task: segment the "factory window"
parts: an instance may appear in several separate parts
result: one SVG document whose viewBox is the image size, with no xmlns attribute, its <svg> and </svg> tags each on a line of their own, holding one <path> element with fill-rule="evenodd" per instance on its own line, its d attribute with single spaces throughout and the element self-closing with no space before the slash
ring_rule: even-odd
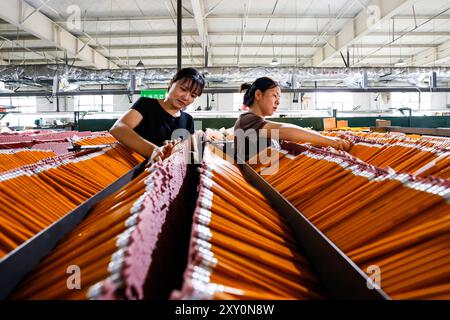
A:
<svg viewBox="0 0 450 320">
<path fill-rule="evenodd" d="M 243 106 L 243 99 L 244 93 L 233 93 L 233 111 L 241 111 Z"/>
<path fill-rule="evenodd" d="M 36 113 L 36 97 L 1 97 L 0 100 L 0 106 L 4 107 L 8 107 L 11 106 L 16 108 L 11 110 L 11 111 L 24 113 Z"/>
<path fill-rule="evenodd" d="M 419 92 L 392 92 L 392 108 L 410 108 L 414 110 L 419 110 Z M 431 105 L 431 94 L 428 92 L 422 92 L 420 95 L 420 109 L 430 109 Z"/>
<path fill-rule="evenodd" d="M 113 95 L 84 95 L 86 96 L 80 95 L 82 96 L 74 96 L 74 111 L 82 111 L 103 112 L 113 112 Z M 101 100 L 103 96 L 103 101 Z"/>
<path fill-rule="evenodd" d="M 316 101 L 317 110 L 325 110 L 336 109 L 339 111 L 351 111 L 353 108 L 353 94 L 346 92 L 319 92 L 315 95 Z"/>
</svg>

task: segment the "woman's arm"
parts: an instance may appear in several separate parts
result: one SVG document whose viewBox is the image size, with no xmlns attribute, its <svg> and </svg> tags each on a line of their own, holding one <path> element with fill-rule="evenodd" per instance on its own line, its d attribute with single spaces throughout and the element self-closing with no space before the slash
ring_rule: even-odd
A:
<svg viewBox="0 0 450 320">
<path fill-rule="evenodd" d="M 267 121 L 267 123 L 261 128 L 267 130 L 261 131 L 260 135 L 265 136 L 271 139 L 271 130 L 278 130 L 279 139 L 297 142 L 310 143 L 315 146 L 322 147 L 330 146 L 336 149 L 341 150 L 347 150 L 350 148 L 350 144 L 348 141 L 341 139 L 332 137 L 328 137 L 314 131 L 307 130 L 298 126 L 292 124 L 280 123 L 271 121 Z"/>
<path fill-rule="evenodd" d="M 141 114 L 137 111 L 132 109 L 128 111 L 119 119 L 116 122 L 109 131 L 112 136 L 113 136 L 120 142 L 131 149 L 145 157 L 149 157 L 153 158 L 163 153 L 158 146 L 143 138 L 133 130 L 142 120 L 143 118 Z"/>
</svg>

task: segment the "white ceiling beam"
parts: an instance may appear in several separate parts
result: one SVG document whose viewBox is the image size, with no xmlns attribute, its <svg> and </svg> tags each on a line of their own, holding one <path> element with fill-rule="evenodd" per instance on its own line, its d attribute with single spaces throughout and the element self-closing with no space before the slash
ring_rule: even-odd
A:
<svg viewBox="0 0 450 320">
<path fill-rule="evenodd" d="M 314 55 L 313 62 L 313 66 L 321 66 L 337 55 L 348 47 L 356 42 L 396 15 L 413 5 L 416 0 L 373 0 L 368 4 L 367 8 L 362 9 L 358 15 L 352 20 L 347 22 L 337 35 L 327 39 L 328 43 L 324 46 L 318 49 Z"/>
<path fill-rule="evenodd" d="M 391 60 L 394 62 L 400 58 L 402 58 L 405 60 L 410 59 L 414 56 L 413 55 L 401 54 L 386 55 L 380 54 L 382 55 L 372 55 L 368 57 L 367 57 L 363 55 L 355 55 L 355 60 L 359 59 L 370 60 L 372 59 L 377 60 L 383 59 L 388 61 Z M 329 59 L 329 62 L 339 62 L 341 58 L 339 57 L 334 57 L 333 59 Z"/>
<path fill-rule="evenodd" d="M 410 63 L 415 66 L 424 66 L 439 65 L 445 62 L 450 62 L 450 39 L 444 43 L 436 47 L 425 50 L 419 53 L 412 57 Z"/>
<path fill-rule="evenodd" d="M 198 32 L 200 38 L 203 51 L 207 56 L 204 57 L 205 62 L 208 61 L 210 65 L 212 63 L 211 59 L 210 48 L 208 30 L 207 21 L 206 17 L 205 10 L 204 0 L 191 0 L 192 10 L 193 8 L 194 17 Z"/>
<path fill-rule="evenodd" d="M 9 63 L 0 53 L 0 65 L 8 65 Z"/>
<path fill-rule="evenodd" d="M 110 33 L 108 32 L 102 32 L 100 31 L 95 33 L 95 39 L 124 38 L 133 38 L 156 37 L 176 37 L 176 30 L 160 30 L 153 32 L 134 32 L 130 34 L 129 31 L 117 32 Z M 276 36 L 301 36 L 316 37 L 321 34 L 318 32 L 305 32 L 283 31 L 271 31 L 270 34 Z M 208 32 L 209 37 L 214 36 L 241 36 L 239 31 L 232 32 L 234 31 L 215 31 L 213 32 Z M 198 30 L 183 30 L 183 36 L 198 36 Z M 265 33 L 262 31 L 248 31 L 245 35 L 254 36 L 261 36 Z M 86 38 L 81 35 L 80 36 L 81 40 L 82 39 Z M 327 33 L 332 35 L 334 33 Z"/>
<path fill-rule="evenodd" d="M 143 56 L 137 55 L 135 56 L 130 56 L 129 59 L 138 61 L 141 57 L 143 61 L 154 59 L 176 59 L 176 55 L 149 55 Z M 400 58 L 409 59 L 413 56 L 407 55 L 374 55 L 367 59 L 378 60 L 387 60 L 391 59 L 394 61 Z M 269 63 L 273 56 L 274 55 L 268 54 L 263 54 L 257 55 L 245 54 L 240 56 L 244 58 L 263 59 L 267 59 Z M 314 56 L 310 55 L 303 55 L 285 54 L 279 57 L 282 59 L 295 59 L 296 57 L 306 59 L 310 59 Z M 236 59 L 235 55 L 231 54 L 212 54 L 213 58 L 218 59 Z M 192 57 L 187 54 L 183 54 L 183 59 L 188 59 L 188 60 Z M 193 55 L 192 58 L 197 59 L 201 59 L 201 55 Z M 354 58 L 362 58 L 362 56 L 358 56 Z M 125 60 L 126 56 L 120 58 Z"/>
<path fill-rule="evenodd" d="M 160 56 L 152 55 L 146 56 L 130 56 L 129 59 L 137 61 L 141 59 L 142 61 L 151 60 L 162 60 L 169 59 L 176 60 L 177 56 L 175 55 L 158 55 Z M 273 57 L 270 53 L 269 55 L 242 55 L 243 58 L 250 59 L 265 59 L 269 62 Z M 280 59 L 294 59 L 297 57 L 309 59 L 313 57 L 310 55 L 303 55 L 299 56 L 295 55 L 283 55 Z M 201 59 L 203 55 L 195 55 L 183 54 L 183 59 L 189 60 L 192 59 Z M 229 55 L 219 54 L 221 55 L 213 55 L 214 58 L 223 59 L 235 59 L 235 56 L 231 54 Z M 45 63 L 45 59 L 35 58 L 37 59 L 32 59 L 28 60 L 36 63 L 38 62 Z M 124 60 L 129 57 L 124 56 L 120 58 Z M 12 59 L 12 61 L 18 61 L 21 59 Z"/>
<path fill-rule="evenodd" d="M 105 45 L 104 47 L 96 46 L 92 46 L 93 49 L 98 50 L 105 50 L 103 49 L 112 50 L 136 50 L 169 49 L 176 49 L 176 44 L 149 44 L 141 45 L 137 44 L 111 45 Z M 41 46 L 28 46 L 24 47 L 13 47 L 5 46 L 0 49 L 0 53 L 17 53 L 34 51 L 32 52 L 44 52 L 55 53 L 55 47 Z M 390 45 L 389 48 L 415 49 L 426 48 L 435 48 L 438 46 L 434 44 L 419 44 L 410 43 L 406 44 L 398 44 Z M 310 43 L 274 43 L 275 48 L 302 48 L 311 49 L 316 48 Z M 272 43 L 246 43 L 245 48 L 272 48 Z M 365 44 L 353 46 L 358 50 L 363 49 L 376 49 L 382 47 L 384 44 Z M 210 43 L 211 46 L 215 48 L 236 48 L 236 42 L 229 43 Z M 201 44 L 197 43 L 189 43 L 185 44 L 191 48 L 201 48 Z M 59 57 L 63 56 L 63 50 L 59 50 Z"/>
<path fill-rule="evenodd" d="M 134 17 L 126 16 L 116 16 L 112 17 L 83 17 L 83 22 L 108 22 L 149 21 L 159 21 L 172 20 L 172 17 L 168 16 L 138 16 Z M 266 14 L 253 14 L 248 16 L 248 19 L 275 19 L 298 20 L 298 21 L 305 20 L 329 21 L 331 19 L 329 15 L 325 16 L 317 15 L 306 15 L 284 14 L 276 14 L 272 15 Z M 242 19 L 242 15 L 230 14 L 219 14 L 214 15 L 207 15 L 208 19 L 235 19 L 239 20 Z M 414 20 L 414 15 L 396 15 L 394 19 L 410 20 Z M 427 20 L 432 18 L 432 15 L 416 15 L 416 20 Z M 442 15 L 434 18 L 440 20 L 450 20 L 450 15 Z M 354 19 L 354 16 L 345 15 L 347 16 L 340 17 L 339 20 L 350 20 Z M 194 19 L 191 15 L 184 15 L 182 20 L 187 20 Z M 58 24 L 64 24 L 68 21 L 62 20 L 54 20 Z"/>
<path fill-rule="evenodd" d="M 128 49 L 132 50 L 137 49 L 175 49 L 177 44 L 147 44 L 145 45 L 133 44 L 127 45 L 105 45 L 105 49 L 118 50 L 124 50 Z M 309 43 L 274 43 L 275 48 L 315 48 L 313 44 Z M 432 48 L 438 46 L 434 44 L 421 44 L 410 43 L 406 44 L 397 44 L 389 46 L 389 48 Z M 270 43 L 245 43 L 246 48 L 271 48 L 274 46 Z M 210 46 L 216 48 L 236 48 L 236 42 L 229 43 L 210 43 Z M 364 44 L 362 45 L 355 45 L 355 48 L 360 49 L 375 49 L 380 48 L 384 44 Z M 201 48 L 201 44 L 188 42 L 185 44 L 191 48 Z M 51 50 L 53 49 L 50 47 L 39 47 L 40 51 Z M 94 49 L 99 49 L 102 47 L 93 46 Z M 38 48 L 30 48 L 34 50 Z M 4 51 L 8 51 L 8 49 L 4 49 Z M 20 48 L 16 50 L 20 51 Z"/>
<path fill-rule="evenodd" d="M 14 26 L 23 30 L 41 39 L 49 42 L 61 49 L 67 51 L 67 53 L 73 55 L 82 60 L 87 62 L 95 68 L 103 69 L 116 68 L 117 66 L 115 63 L 107 59 L 88 45 L 55 23 L 43 14 L 22 0 L 2 0 L 0 3 L 0 18 L 6 21 Z M 29 17 L 24 21 L 22 20 L 26 17 Z"/>
<path fill-rule="evenodd" d="M 0 65 L 7 65 L 10 63 L 8 63 L 6 58 L 0 53 Z M 8 40 L 1 38 L 0 39 L 0 50 L 9 42 Z"/>
<path fill-rule="evenodd" d="M 397 20 L 398 19 L 415 20 L 413 19 L 420 20 L 431 20 L 429 19 L 438 20 L 450 20 L 450 15 L 443 15 L 445 14 L 437 16 L 433 15 L 416 15 L 415 17 L 412 15 L 396 15 L 393 17 Z"/>
<path fill-rule="evenodd" d="M 136 17 L 124 16 L 117 16 L 113 17 L 84 17 L 83 20 L 85 22 L 117 22 L 140 21 L 159 21 L 172 20 L 172 16 L 140 16 Z M 303 20 L 307 19 L 314 20 L 322 20 L 326 21 L 330 20 L 330 16 L 300 16 L 293 14 L 277 14 L 273 15 L 263 14 L 255 14 L 248 17 L 250 19 L 267 19 L 272 18 L 272 19 Z M 242 19 L 242 15 L 230 14 L 221 14 L 219 15 L 208 15 L 207 18 L 210 19 L 234 19 L 238 20 Z M 194 17 L 188 15 L 184 15 L 183 20 L 195 19 L 195 14 Z M 353 19 L 353 16 L 346 16 L 339 18 L 343 20 L 348 20 Z M 67 23 L 65 20 L 55 20 L 56 23 L 61 24 Z"/>
<path fill-rule="evenodd" d="M 176 37 L 176 32 L 173 30 L 161 30 L 157 32 L 135 32 L 130 34 L 129 31 L 108 33 L 99 31 L 95 35 L 95 39 L 111 39 L 127 38 L 164 37 Z M 286 31 L 271 31 L 270 34 L 275 36 L 294 37 L 299 37 L 303 36 L 310 37 L 317 37 L 322 34 L 318 32 Z M 429 39 L 432 37 L 450 37 L 450 31 L 436 31 L 434 32 L 411 32 L 402 37 L 402 39 L 407 39 L 407 37 L 423 37 Z M 208 32 L 209 37 L 216 36 L 240 36 L 240 32 L 226 31 L 221 32 L 217 31 L 212 32 Z M 383 37 L 392 41 L 392 35 L 387 32 L 372 32 L 369 37 Z M 198 30 L 183 30 L 183 36 L 198 36 Z M 262 31 L 246 31 L 246 36 L 261 36 L 265 33 Z M 330 32 L 326 35 L 332 37 L 337 36 L 337 33 Z M 79 39 L 88 39 L 81 35 L 80 34 Z M 15 37 L 12 33 L 10 37 Z M 397 34 L 401 36 L 401 33 Z M 2 35 L 1 31 L 0 35 Z"/>
<path fill-rule="evenodd" d="M 48 52 L 55 51 L 55 47 L 31 47 L 27 46 L 29 47 L 12 47 L 14 48 L 8 47 L 4 47 L 0 49 L 0 53 L 8 53 L 29 52 L 30 50 L 32 51 L 41 52 L 45 51 Z M 62 52 L 62 50 L 57 50 L 60 52 Z"/>
<path fill-rule="evenodd" d="M 402 39 L 405 39 L 405 37 L 428 37 L 426 38 L 433 37 L 450 37 L 450 32 L 448 31 L 436 31 L 424 32 L 413 31 L 409 32 L 401 32 L 395 33 L 395 37 L 397 38 L 402 35 Z M 371 32 L 369 37 L 385 37 L 389 38 L 390 41 L 392 41 L 392 33 L 386 32 Z"/>
<path fill-rule="evenodd" d="M 114 50 L 135 49 L 172 49 L 176 48 L 176 44 L 154 44 L 144 45 L 140 46 L 136 44 L 130 45 L 118 45 L 104 46 L 108 49 Z M 299 44 L 293 43 L 285 43 L 279 44 L 275 43 L 275 47 L 280 48 L 293 48 L 297 47 L 306 48 L 313 48 L 313 45 L 306 43 Z M 211 43 L 210 41 L 210 46 L 216 48 L 234 48 L 238 45 L 234 42 L 224 43 Z M 245 46 L 247 48 L 257 48 L 261 47 L 266 48 L 272 48 L 272 43 L 262 43 L 264 44 L 256 43 L 246 43 Z M 196 43 L 187 42 L 187 46 L 194 48 L 199 48 L 203 47 L 200 44 Z"/>
<path fill-rule="evenodd" d="M 2 41 L 0 47 L 0 54 L 3 54 L 3 58 L 4 64 L 8 64 L 11 59 L 18 56 L 16 53 L 33 53 L 42 57 L 50 62 L 58 62 L 58 58 L 60 61 L 63 56 L 64 58 L 64 52 L 59 51 L 59 55 L 57 51 L 56 53 L 53 47 L 52 50 L 44 51 L 46 52 L 33 49 L 30 45 L 29 41 L 20 41 L 12 39 L 9 39 L 0 35 L 0 41 Z M 22 60 L 21 64 L 25 60 L 22 55 Z"/>
<path fill-rule="evenodd" d="M 21 47 L 11 53 L 11 50 L 0 51 L 0 55 L 2 55 L 4 61 L 8 64 L 28 64 L 29 59 L 36 59 L 35 56 L 39 56 L 42 61 L 47 64 L 65 62 L 65 56 L 63 51 L 59 50 L 55 52 L 55 50 L 43 51 L 38 51 L 31 48 L 26 47 L 26 48 Z M 73 57 L 68 57 L 68 61 L 73 61 Z"/>
</svg>

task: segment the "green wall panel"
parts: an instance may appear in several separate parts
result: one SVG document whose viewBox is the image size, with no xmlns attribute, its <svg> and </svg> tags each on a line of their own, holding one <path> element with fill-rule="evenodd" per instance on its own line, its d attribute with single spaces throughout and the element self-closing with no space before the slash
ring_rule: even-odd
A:
<svg viewBox="0 0 450 320">
<path fill-rule="evenodd" d="M 196 118 L 195 121 L 201 121 L 201 127 L 204 131 L 207 128 L 219 129 L 223 127 L 228 128 L 233 127 L 235 122 L 236 122 L 236 118 Z M 322 118 L 272 118 L 271 121 L 290 123 L 304 127 L 312 127 L 315 129 L 319 130 L 323 128 Z"/>
<path fill-rule="evenodd" d="M 366 127 L 375 126 L 376 119 L 391 120 L 391 125 L 396 126 L 409 127 L 408 117 L 355 117 L 353 118 L 337 118 L 337 120 L 348 120 L 349 126 L 352 127 Z M 424 116 L 420 117 L 411 117 L 411 127 L 426 128 L 450 128 L 450 116 Z M 114 119 L 83 119 L 79 121 L 78 130 L 83 131 L 105 131 L 109 130 L 116 120 Z M 289 123 L 305 127 L 311 127 L 316 130 L 323 130 L 323 118 L 273 118 L 272 121 Z M 207 128 L 219 129 L 223 127 L 228 128 L 233 127 L 236 120 L 235 118 L 196 118 L 195 121 L 201 121 L 200 125 L 203 130 Z"/>
<path fill-rule="evenodd" d="M 116 119 L 81 119 L 83 120 L 79 120 L 78 126 L 78 130 L 81 131 L 108 131 L 116 121 Z"/>
</svg>

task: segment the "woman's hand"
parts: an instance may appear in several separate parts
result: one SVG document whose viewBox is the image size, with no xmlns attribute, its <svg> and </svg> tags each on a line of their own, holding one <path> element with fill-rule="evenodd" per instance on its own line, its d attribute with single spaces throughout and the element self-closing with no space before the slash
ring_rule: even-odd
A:
<svg viewBox="0 0 450 320">
<path fill-rule="evenodd" d="M 179 139 L 168 140 L 164 141 L 162 148 L 163 158 L 164 159 L 171 155 L 174 146 L 181 142 L 181 139 L 177 138 Z"/>
<path fill-rule="evenodd" d="M 164 155 L 164 150 L 163 152 L 164 146 L 162 147 L 154 147 L 152 152 L 147 163 L 147 166 L 150 166 L 157 162 L 162 160 Z"/>
<path fill-rule="evenodd" d="M 342 139 L 334 137 L 329 137 L 334 140 L 331 145 L 334 148 L 338 150 L 348 151 L 350 149 L 351 145 L 349 141 Z"/>
</svg>

